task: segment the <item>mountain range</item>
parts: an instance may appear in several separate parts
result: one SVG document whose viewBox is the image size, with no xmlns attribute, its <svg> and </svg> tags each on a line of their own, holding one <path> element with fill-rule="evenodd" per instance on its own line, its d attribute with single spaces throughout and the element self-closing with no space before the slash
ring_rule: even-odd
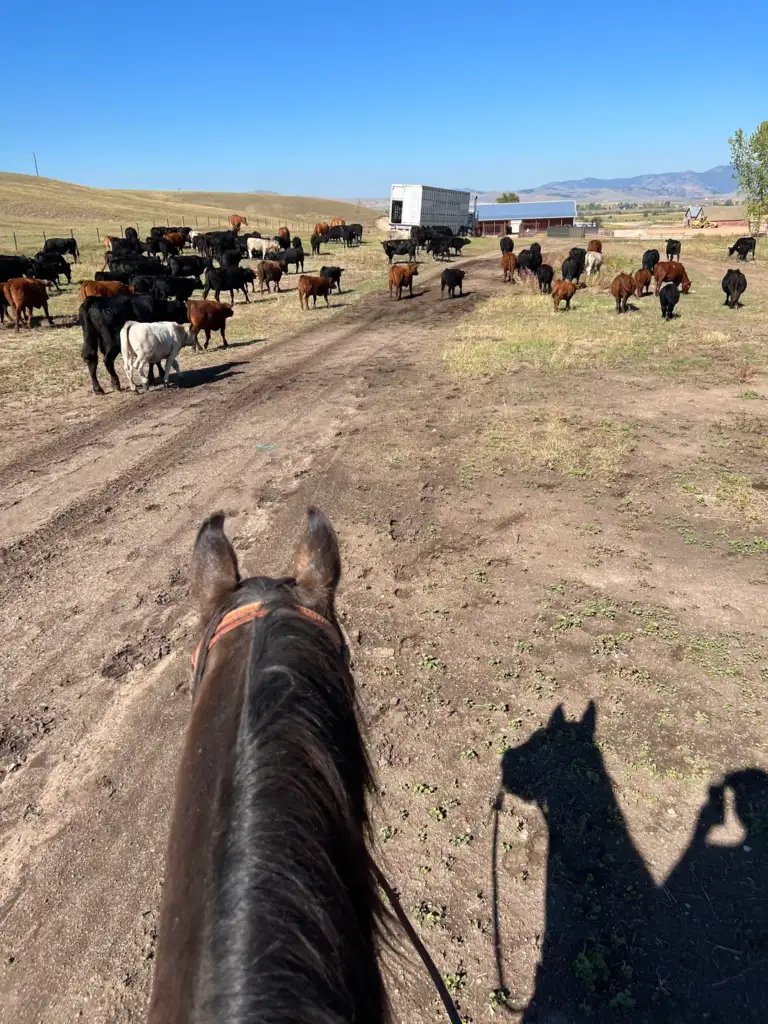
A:
<svg viewBox="0 0 768 1024">
<path fill-rule="evenodd" d="M 701 172 L 691 170 L 646 174 L 630 177 L 602 178 L 589 177 L 580 179 L 548 182 L 532 189 L 517 190 L 520 197 L 530 200 L 567 198 L 581 201 L 604 202 L 628 201 L 691 200 L 735 196 L 737 184 L 733 177 L 732 165 L 719 165 Z M 485 193 L 495 198 L 498 193 Z"/>
</svg>

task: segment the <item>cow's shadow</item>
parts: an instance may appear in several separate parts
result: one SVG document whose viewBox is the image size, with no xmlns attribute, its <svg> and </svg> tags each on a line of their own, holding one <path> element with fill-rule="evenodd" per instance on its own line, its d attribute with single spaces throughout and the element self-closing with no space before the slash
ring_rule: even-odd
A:
<svg viewBox="0 0 768 1024">
<path fill-rule="evenodd" d="M 525 744 L 504 753 L 500 802 L 506 793 L 538 804 L 549 832 L 545 912 L 546 926 L 533 995 L 521 1019 L 528 1024 L 614 1024 L 741 1024 L 768 1020 L 768 775 L 756 768 L 735 772 L 711 788 L 686 851 L 664 882 L 657 884 L 633 842 L 595 739 L 595 707 L 592 702 L 581 720 L 567 721 L 561 708 Z M 729 793 L 745 837 L 735 845 L 715 845 L 711 830 L 724 822 L 725 794 Z M 496 889 L 494 884 L 494 917 L 499 988 L 506 985 Z M 498 878 L 494 829 L 493 878 Z"/>
<path fill-rule="evenodd" d="M 170 377 L 170 383 L 182 390 L 193 389 L 205 385 L 209 385 L 239 374 L 243 372 L 235 368 L 243 364 L 236 361 L 226 361 L 228 362 L 193 368 L 182 369 L 180 381 L 176 381 L 176 376 L 173 372 Z M 233 343 L 229 343 L 229 348 L 233 347 Z"/>
</svg>

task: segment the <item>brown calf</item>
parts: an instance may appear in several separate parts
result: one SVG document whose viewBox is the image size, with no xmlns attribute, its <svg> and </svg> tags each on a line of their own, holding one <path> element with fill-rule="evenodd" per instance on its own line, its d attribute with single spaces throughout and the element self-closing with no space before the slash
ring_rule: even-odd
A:
<svg viewBox="0 0 768 1024">
<path fill-rule="evenodd" d="M 637 297 L 649 294 L 650 284 L 652 279 L 652 275 L 650 271 L 646 269 L 640 269 L 634 275 L 636 286 L 636 293 Z"/>
<path fill-rule="evenodd" d="M 282 266 L 279 262 L 273 261 L 260 261 L 255 268 L 256 277 L 259 282 L 260 289 L 260 293 L 263 293 L 265 283 L 268 293 L 271 292 L 270 283 L 274 283 L 277 292 L 281 291 L 279 286 L 283 271 Z"/>
<path fill-rule="evenodd" d="M 314 228 L 314 234 L 319 235 L 323 235 L 327 234 L 330 229 L 330 225 L 326 222 L 318 222 Z"/>
<path fill-rule="evenodd" d="M 329 306 L 329 295 L 335 285 L 329 278 L 306 275 L 301 275 L 299 281 L 297 289 L 301 308 L 308 311 L 309 307 L 309 297 L 313 297 L 313 307 L 316 307 L 317 297 L 324 296 L 326 301 L 326 305 Z"/>
<path fill-rule="evenodd" d="M 592 251 L 602 253 L 602 242 L 598 239 L 591 239 L 588 244 L 587 251 Z"/>
<path fill-rule="evenodd" d="M 276 237 L 281 238 L 285 237 L 290 239 L 291 235 L 290 230 L 287 226 L 283 226 L 278 228 L 276 235 Z"/>
<path fill-rule="evenodd" d="M 402 264 L 390 266 L 388 277 L 390 300 L 392 297 L 393 289 L 397 289 L 397 298 L 399 301 L 402 297 L 402 292 L 404 287 L 408 288 L 410 296 L 413 297 L 413 278 L 418 275 L 418 268 L 417 264 Z"/>
<path fill-rule="evenodd" d="M 190 322 L 194 348 L 200 350 L 198 335 L 202 330 L 205 334 L 205 349 L 207 349 L 212 331 L 220 331 L 224 348 L 228 346 L 225 333 L 226 329 L 226 320 L 233 315 L 233 310 L 230 305 L 211 300 L 187 300 L 186 305 Z"/>
<path fill-rule="evenodd" d="M 678 261 L 673 261 L 669 262 L 659 262 L 654 269 L 655 287 L 655 294 L 658 295 L 662 284 L 667 282 L 671 282 L 678 285 L 683 294 L 687 294 L 690 289 L 691 283 L 683 265 Z"/>
<path fill-rule="evenodd" d="M 248 222 L 246 217 L 236 214 L 232 214 L 229 218 L 229 222 L 232 228 L 235 232 L 239 232 L 241 226 L 248 226 Z"/>
<path fill-rule="evenodd" d="M 345 226 L 346 221 L 342 218 L 333 218 L 330 223 L 330 227 Z"/>
<path fill-rule="evenodd" d="M 48 309 L 48 296 L 46 285 L 51 285 L 49 281 L 21 278 L 13 278 L 3 284 L 2 288 L 6 301 L 15 314 L 16 326 L 16 331 L 19 331 L 23 313 L 27 313 L 27 328 L 32 329 L 32 313 L 35 308 L 42 308 L 49 323 L 53 327 L 53 322 Z"/>
<path fill-rule="evenodd" d="M 517 269 L 517 257 L 513 252 L 501 254 L 501 265 L 503 273 L 503 282 L 513 282 L 515 273 Z"/>
<path fill-rule="evenodd" d="M 122 283 L 118 281 L 95 281 L 87 280 L 81 283 L 79 294 L 81 304 L 88 297 L 114 297 L 120 295 L 127 295 L 134 294 L 134 287 Z"/>
<path fill-rule="evenodd" d="M 555 311 L 559 310 L 561 300 L 566 302 L 566 311 L 570 311 L 570 302 L 577 290 L 576 285 L 571 281 L 558 280 L 552 286 L 552 298 Z"/>
<path fill-rule="evenodd" d="M 633 276 L 622 272 L 615 277 L 611 285 L 611 292 L 616 302 L 616 313 L 628 312 L 628 300 L 635 291 L 637 287 L 636 280 Z"/>
<path fill-rule="evenodd" d="M 186 240 L 184 235 L 174 232 L 172 232 L 163 236 L 166 240 L 180 250 L 184 249 Z"/>
</svg>

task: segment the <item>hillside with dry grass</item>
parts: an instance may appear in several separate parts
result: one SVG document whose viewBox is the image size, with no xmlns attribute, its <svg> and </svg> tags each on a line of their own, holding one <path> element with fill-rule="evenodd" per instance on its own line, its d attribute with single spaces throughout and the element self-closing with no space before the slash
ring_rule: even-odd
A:
<svg viewBox="0 0 768 1024">
<path fill-rule="evenodd" d="M 320 219 L 339 217 L 371 227 L 377 215 L 375 210 L 339 200 L 252 192 L 239 193 L 219 192 L 176 192 L 98 189 L 47 178 L 0 172 L 0 248 L 6 250 L 15 230 L 18 238 L 44 230 L 49 234 L 68 234 L 70 228 L 82 232 L 118 233 L 121 225 L 138 224 L 142 231 L 153 224 L 166 222 L 215 227 L 233 212 L 245 214 L 256 227 L 276 227 L 278 222 L 303 227 Z"/>
</svg>

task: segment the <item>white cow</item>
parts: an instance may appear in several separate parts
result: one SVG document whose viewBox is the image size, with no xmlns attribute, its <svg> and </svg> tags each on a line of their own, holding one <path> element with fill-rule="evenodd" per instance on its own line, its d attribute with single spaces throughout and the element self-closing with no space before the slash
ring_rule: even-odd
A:
<svg viewBox="0 0 768 1024">
<path fill-rule="evenodd" d="M 270 239 L 262 238 L 247 238 L 247 248 L 248 256 L 251 260 L 256 258 L 255 252 L 260 249 L 261 254 L 260 258 L 264 260 L 268 248 L 272 245 L 272 241 Z"/>
<path fill-rule="evenodd" d="M 587 251 L 585 259 L 585 267 L 587 278 L 588 278 L 594 273 L 598 273 L 603 265 L 604 258 L 602 253 L 594 251 Z"/>
<path fill-rule="evenodd" d="M 195 343 L 188 326 L 170 322 L 142 323 L 128 320 L 121 330 L 120 335 L 122 356 L 130 387 L 134 391 L 138 390 L 133 378 L 134 370 L 138 371 L 142 383 L 146 386 L 149 376 L 150 365 L 166 359 L 163 383 L 167 388 L 171 365 L 176 374 L 180 374 L 178 359 L 180 349 L 186 345 L 191 346 Z"/>
<path fill-rule="evenodd" d="M 195 238 L 199 236 L 201 232 L 197 230 L 192 230 L 189 234 L 188 238 L 190 246 L 194 246 L 194 242 Z"/>
</svg>

